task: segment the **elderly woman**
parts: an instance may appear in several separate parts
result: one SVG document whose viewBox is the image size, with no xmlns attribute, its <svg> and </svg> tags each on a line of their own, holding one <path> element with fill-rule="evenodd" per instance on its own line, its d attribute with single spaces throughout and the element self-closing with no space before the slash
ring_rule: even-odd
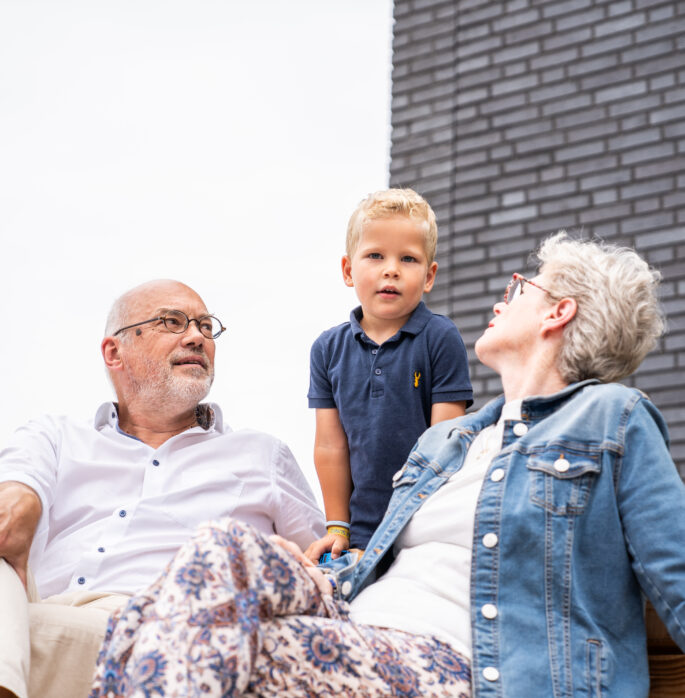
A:
<svg viewBox="0 0 685 698">
<path fill-rule="evenodd" d="M 547 240 L 540 249 L 541 272 L 531 280 L 515 274 L 475 350 L 480 360 L 500 374 L 505 394 L 479 411 L 428 429 L 394 479 L 394 494 L 385 517 L 360 561 L 339 558 L 324 574 L 288 542 L 264 538 L 247 525 L 228 520 L 207 524 L 180 552 L 161 579 L 111 620 L 91 696 L 211 695 L 372 696 L 594 696 L 628 698 L 648 695 L 643 593 L 650 599 L 676 641 L 685 650 L 685 490 L 667 450 L 665 422 L 645 394 L 613 382 L 634 372 L 664 328 L 656 299 L 657 274 L 632 251 L 572 240 L 562 233 Z"/>
</svg>

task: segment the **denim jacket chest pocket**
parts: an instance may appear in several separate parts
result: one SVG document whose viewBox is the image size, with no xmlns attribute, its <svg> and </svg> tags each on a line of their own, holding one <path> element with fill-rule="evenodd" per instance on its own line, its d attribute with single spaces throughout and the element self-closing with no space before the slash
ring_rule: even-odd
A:
<svg viewBox="0 0 685 698">
<path fill-rule="evenodd" d="M 530 474 L 530 496 L 533 503 L 556 515 L 575 515 L 582 514 L 587 504 L 591 490 L 601 470 L 599 450 L 580 453 L 561 449 L 531 455 L 526 463 Z"/>
</svg>

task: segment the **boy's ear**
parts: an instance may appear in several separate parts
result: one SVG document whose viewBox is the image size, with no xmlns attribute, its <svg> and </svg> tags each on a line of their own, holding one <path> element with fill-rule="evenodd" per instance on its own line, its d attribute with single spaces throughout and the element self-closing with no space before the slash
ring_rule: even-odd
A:
<svg viewBox="0 0 685 698">
<path fill-rule="evenodd" d="M 354 284 L 351 273 L 351 261 L 348 255 L 344 255 L 341 261 L 342 273 L 345 284 L 349 287 L 353 287 Z"/>
<path fill-rule="evenodd" d="M 426 278 L 423 291 L 426 293 L 430 292 L 434 284 L 438 266 L 437 262 L 433 261 L 429 267 L 427 271 Z"/>
</svg>

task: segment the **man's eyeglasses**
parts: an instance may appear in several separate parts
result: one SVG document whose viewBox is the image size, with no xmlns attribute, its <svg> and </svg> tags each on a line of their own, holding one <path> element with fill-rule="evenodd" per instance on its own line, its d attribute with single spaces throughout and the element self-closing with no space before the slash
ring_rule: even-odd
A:
<svg viewBox="0 0 685 698">
<path fill-rule="evenodd" d="M 219 319 L 212 315 L 206 315 L 199 318 L 189 318 L 183 311 L 177 310 L 169 310 L 160 316 L 126 326 L 114 332 L 113 336 L 117 335 L 125 330 L 154 322 L 162 322 L 167 330 L 173 333 L 180 334 L 184 333 L 191 322 L 195 322 L 201 334 L 209 339 L 217 339 L 226 329 Z"/>
<path fill-rule="evenodd" d="M 509 304 L 519 296 L 523 291 L 524 284 L 527 283 L 541 290 L 554 299 L 554 296 L 546 289 L 545 289 L 538 284 L 528 279 L 517 273 L 514 273 L 509 283 L 506 288 L 504 295 L 504 303 Z"/>
</svg>

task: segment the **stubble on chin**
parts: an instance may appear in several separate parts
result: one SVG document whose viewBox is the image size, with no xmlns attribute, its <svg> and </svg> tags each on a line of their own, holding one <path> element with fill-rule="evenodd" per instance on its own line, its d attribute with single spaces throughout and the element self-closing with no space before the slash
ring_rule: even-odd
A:
<svg viewBox="0 0 685 698">
<path fill-rule="evenodd" d="M 190 370 L 188 375 L 182 375 L 175 373 L 171 364 L 161 364 L 149 359 L 144 359 L 144 371 L 142 377 L 129 376 L 136 397 L 141 401 L 156 404 L 172 402 L 191 408 L 200 403 L 208 394 L 214 379 L 213 367 L 207 370 L 200 367 Z"/>
</svg>

